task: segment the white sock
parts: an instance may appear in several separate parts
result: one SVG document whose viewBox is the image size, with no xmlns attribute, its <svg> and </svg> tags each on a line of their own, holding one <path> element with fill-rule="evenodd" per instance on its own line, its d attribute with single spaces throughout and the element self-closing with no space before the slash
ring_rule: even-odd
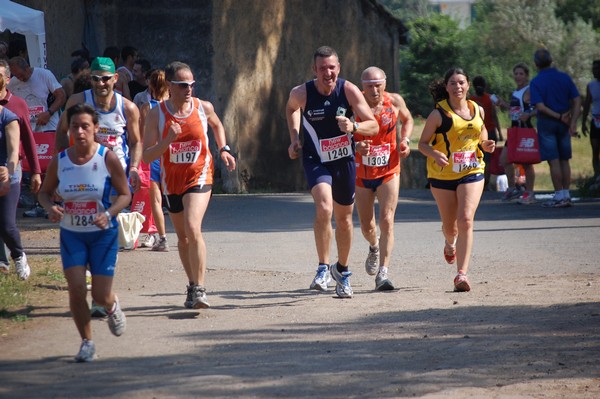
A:
<svg viewBox="0 0 600 399">
<path fill-rule="evenodd" d="M 568 199 L 570 198 L 570 191 L 568 189 L 564 189 L 563 191 L 562 189 L 562 194 L 563 198 Z"/>
</svg>

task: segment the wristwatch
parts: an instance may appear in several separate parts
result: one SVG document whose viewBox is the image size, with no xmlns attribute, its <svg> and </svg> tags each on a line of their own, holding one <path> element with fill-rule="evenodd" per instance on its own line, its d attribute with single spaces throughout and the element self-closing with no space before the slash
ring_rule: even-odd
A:
<svg viewBox="0 0 600 399">
<path fill-rule="evenodd" d="M 231 153 L 231 148 L 227 145 L 224 146 L 220 149 L 220 153 L 225 152 Z"/>
<path fill-rule="evenodd" d="M 353 129 L 352 133 L 354 133 L 358 130 L 359 126 L 358 122 L 354 121 L 353 124 Z"/>
</svg>

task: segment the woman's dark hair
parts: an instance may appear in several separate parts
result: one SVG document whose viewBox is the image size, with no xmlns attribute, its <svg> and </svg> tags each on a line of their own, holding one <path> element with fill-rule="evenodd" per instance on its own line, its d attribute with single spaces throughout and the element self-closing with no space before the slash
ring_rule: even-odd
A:
<svg viewBox="0 0 600 399">
<path fill-rule="evenodd" d="M 90 67 L 90 65 L 87 59 L 79 58 L 77 58 L 72 61 L 71 66 L 71 73 L 75 74 L 81 71 Z"/>
<path fill-rule="evenodd" d="M 480 97 L 485 93 L 487 85 L 485 78 L 481 76 L 477 76 L 473 78 L 473 84 L 475 91 L 476 95 Z"/>
<path fill-rule="evenodd" d="M 465 76 L 468 82 L 470 83 L 469 77 L 463 69 L 458 67 L 453 67 L 448 70 L 445 74 L 443 79 L 439 79 L 431 82 L 428 88 L 430 93 L 432 96 L 435 103 L 437 103 L 441 101 L 449 98 L 446 86 L 449 80 L 453 75 L 457 74 Z"/>
<path fill-rule="evenodd" d="M 99 116 L 95 109 L 90 104 L 84 103 L 80 103 L 70 107 L 67 111 L 67 116 L 69 125 L 70 124 L 72 117 L 76 115 L 83 114 L 87 114 L 91 116 L 94 124 L 98 124 L 99 120 Z"/>
</svg>

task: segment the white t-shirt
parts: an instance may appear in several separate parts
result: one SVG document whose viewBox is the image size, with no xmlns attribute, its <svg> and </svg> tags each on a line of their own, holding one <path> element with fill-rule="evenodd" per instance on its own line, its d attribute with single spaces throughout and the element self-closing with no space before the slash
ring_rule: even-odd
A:
<svg viewBox="0 0 600 399">
<path fill-rule="evenodd" d="M 15 95 L 24 99 L 28 106 L 30 114 L 31 127 L 34 132 L 55 131 L 59 120 L 59 113 L 53 114 L 46 125 L 38 127 L 35 122 L 38 114 L 48 111 L 48 106 L 47 101 L 49 94 L 62 87 L 50 70 L 35 67 L 31 76 L 26 82 L 21 81 L 13 76 L 8 85 L 8 89 Z"/>
</svg>

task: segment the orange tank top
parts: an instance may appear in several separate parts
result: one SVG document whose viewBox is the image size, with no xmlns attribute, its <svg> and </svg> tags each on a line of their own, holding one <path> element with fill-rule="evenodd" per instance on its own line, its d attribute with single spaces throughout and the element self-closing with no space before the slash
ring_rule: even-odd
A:
<svg viewBox="0 0 600 399">
<path fill-rule="evenodd" d="M 160 102 L 159 123 L 159 130 L 163 139 L 167 136 L 169 127 L 173 122 L 181 125 L 182 131 L 177 140 L 171 143 L 168 149 L 161 157 L 161 184 L 165 195 L 174 194 L 181 195 L 194 186 L 202 186 L 213 183 L 213 161 L 209 146 L 207 123 L 207 118 L 199 99 L 192 97 L 192 108 L 187 116 L 181 117 L 174 116 L 168 109 L 165 102 Z"/>
<path fill-rule="evenodd" d="M 356 133 L 354 136 L 356 142 L 364 140 L 372 140 L 369 155 L 365 156 L 356 153 L 356 179 L 378 179 L 393 174 L 398 174 L 400 171 L 400 166 L 399 155 L 397 149 L 397 131 L 396 127 L 397 121 L 397 117 L 393 107 L 391 97 L 385 91 L 382 110 L 379 114 L 374 115 L 379 125 L 379 130 L 376 136 L 366 136 Z"/>
</svg>

